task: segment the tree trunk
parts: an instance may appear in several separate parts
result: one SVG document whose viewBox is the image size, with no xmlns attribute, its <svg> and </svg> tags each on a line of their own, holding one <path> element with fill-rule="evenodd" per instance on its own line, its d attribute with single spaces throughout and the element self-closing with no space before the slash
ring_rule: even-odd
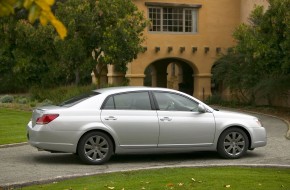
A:
<svg viewBox="0 0 290 190">
<path fill-rule="evenodd" d="M 79 69 L 75 70 L 74 74 L 75 72 L 75 85 L 79 85 L 80 81 L 79 70 L 77 70 Z"/>
<path fill-rule="evenodd" d="M 98 90 L 101 86 L 101 78 L 103 70 L 105 69 L 107 65 L 106 64 L 98 63 L 97 65 L 93 70 L 94 76 L 95 74 L 96 82 L 96 86 Z"/>
</svg>

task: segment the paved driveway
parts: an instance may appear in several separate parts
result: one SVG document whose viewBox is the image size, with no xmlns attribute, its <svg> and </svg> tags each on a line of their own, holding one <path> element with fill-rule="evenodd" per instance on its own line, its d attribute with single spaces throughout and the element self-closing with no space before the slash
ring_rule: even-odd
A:
<svg viewBox="0 0 290 190">
<path fill-rule="evenodd" d="M 183 154 L 151 155 L 121 155 L 113 157 L 110 162 L 104 165 L 98 166 L 82 165 L 76 155 L 68 154 L 53 154 L 46 152 L 40 152 L 28 145 L 0 149 L 0 187 L 17 186 L 23 184 L 27 184 L 38 181 L 43 182 L 53 181 L 62 178 L 66 178 L 110 172 L 130 170 L 135 170 L 149 168 L 175 167 L 184 166 L 189 167 L 234 165 L 267 166 L 277 166 L 290 167 L 290 140 L 285 139 L 285 135 L 288 129 L 286 123 L 278 119 L 267 116 L 257 115 L 261 120 L 268 132 L 268 142 L 267 146 L 252 151 L 248 151 L 247 155 L 241 159 L 235 160 L 228 160 L 220 159 L 216 152 L 199 152 Z"/>
</svg>

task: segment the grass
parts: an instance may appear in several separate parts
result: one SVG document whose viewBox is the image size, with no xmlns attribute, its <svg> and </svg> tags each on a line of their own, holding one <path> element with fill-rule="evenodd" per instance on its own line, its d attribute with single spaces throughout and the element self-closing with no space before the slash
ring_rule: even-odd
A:
<svg viewBox="0 0 290 190">
<path fill-rule="evenodd" d="M 111 189 L 118 190 L 164 190 L 170 189 L 179 190 L 213 190 L 211 189 L 220 190 L 230 189 L 239 190 L 271 190 L 290 189 L 290 169 L 260 168 L 221 167 L 215 167 L 211 168 L 182 168 L 150 170 L 127 172 L 121 172 L 110 174 L 104 174 L 67 180 L 59 182 L 54 182 L 50 184 L 30 186 L 22 188 L 24 190 L 32 190 L 39 189 L 43 190 L 48 189 L 58 189 L 62 190 L 66 189 L 75 190 L 88 190 L 92 189 L 105 190 Z"/>
<path fill-rule="evenodd" d="M 26 142 L 26 126 L 29 121 L 31 116 L 31 112 L 14 110 L 3 108 L 0 107 L 0 145 L 12 143 L 15 143 Z"/>
</svg>

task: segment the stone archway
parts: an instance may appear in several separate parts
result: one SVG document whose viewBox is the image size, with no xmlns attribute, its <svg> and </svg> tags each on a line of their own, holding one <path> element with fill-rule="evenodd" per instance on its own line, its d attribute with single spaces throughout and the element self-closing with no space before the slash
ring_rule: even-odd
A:
<svg viewBox="0 0 290 190">
<path fill-rule="evenodd" d="M 197 72 L 196 68 L 191 62 L 184 60 L 176 58 L 164 58 L 166 59 L 157 60 L 150 64 L 145 70 L 144 86 L 163 87 L 170 88 L 184 92 L 188 94 L 193 95 L 194 91 L 194 76 Z"/>
</svg>

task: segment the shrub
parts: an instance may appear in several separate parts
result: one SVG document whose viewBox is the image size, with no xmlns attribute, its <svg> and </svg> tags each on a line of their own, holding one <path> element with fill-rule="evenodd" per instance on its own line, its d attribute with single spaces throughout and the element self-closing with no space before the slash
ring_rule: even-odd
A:
<svg viewBox="0 0 290 190">
<path fill-rule="evenodd" d="M 27 98 L 19 98 L 17 101 L 17 103 L 22 104 L 27 104 L 29 101 L 28 102 Z"/>
<path fill-rule="evenodd" d="M 220 95 L 216 94 L 211 95 L 213 96 L 209 96 L 205 102 L 208 104 L 222 104 L 223 102 L 223 101 Z"/>
<path fill-rule="evenodd" d="M 53 104 L 54 103 L 50 100 L 46 99 L 45 100 L 41 102 L 39 106 L 48 106 Z"/>
<path fill-rule="evenodd" d="M 1 96 L 0 101 L 2 103 L 12 103 L 14 99 L 14 97 L 10 95 L 6 95 L 2 97 Z"/>
<path fill-rule="evenodd" d="M 32 97 L 32 99 L 35 99 L 41 102 L 45 100 L 49 100 L 54 104 L 58 104 L 68 99 L 73 97 L 84 93 L 89 91 L 96 88 L 94 87 L 96 86 L 90 85 L 86 86 L 65 86 L 51 89 L 37 88 L 36 87 L 32 88 L 31 87 L 30 93 Z"/>
</svg>

